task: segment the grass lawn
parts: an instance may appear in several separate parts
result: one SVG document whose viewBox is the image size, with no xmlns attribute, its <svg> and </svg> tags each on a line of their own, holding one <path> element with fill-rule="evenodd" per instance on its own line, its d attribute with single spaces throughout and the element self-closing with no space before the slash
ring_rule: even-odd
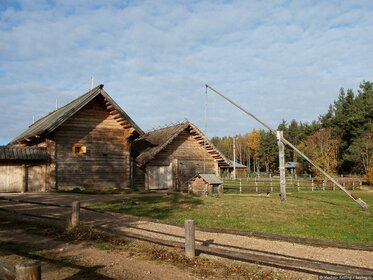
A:
<svg viewBox="0 0 373 280">
<path fill-rule="evenodd" d="M 267 197 L 254 194 L 244 195 L 226 194 L 220 197 L 205 196 L 173 195 L 154 197 L 126 198 L 120 201 L 105 203 L 98 203 L 91 206 L 92 208 L 141 216 L 145 216 L 183 224 L 185 219 L 194 219 L 197 226 L 265 232 L 319 239 L 324 239 L 344 242 L 373 244 L 373 192 L 357 191 L 353 193 L 370 205 L 370 210 L 365 210 L 340 191 L 316 191 L 312 192 L 300 192 L 288 193 L 287 203 L 281 203 L 277 194 Z"/>
</svg>

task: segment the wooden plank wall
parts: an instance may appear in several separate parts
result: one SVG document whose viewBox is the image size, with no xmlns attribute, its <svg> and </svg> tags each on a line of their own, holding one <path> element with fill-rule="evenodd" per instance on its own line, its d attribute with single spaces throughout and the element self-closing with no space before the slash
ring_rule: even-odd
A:
<svg viewBox="0 0 373 280">
<path fill-rule="evenodd" d="M 4 164 L 0 165 L 0 192 L 22 192 L 24 188 L 25 173 L 25 169 L 23 165 L 17 164 Z"/>
<path fill-rule="evenodd" d="M 147 166 L 148 184 L 148 188 L 151 189 L 171 189 L 173 185 L 173 184 L 172 164 L 171 164 L 167 166 Z"/>
<path fill-rule="evenodd" d="M 124 188 L 130 186 L 130 155 L 129 144 L 127 140 L 131 132 L 129 129 L 124 129 L 108 112 L 97 97 L 88 104 L 63 124 L 55 131 L 56 151 L 55 155 L 56 163 L 56 183 L 60 189 L 79 187 L 86 189 L 95 189 Z M 74 155 L 72 148 L 74 144 L 81 144 L 86 146 L 87 153 L 82 155 Z"/>
<path fill-rule="evenodd" d="M 206 152 L 205 148 L 200 144 L 197 141 L 188 131 L 184 131 L 176 138 L 162 151 L 148 164 L 151 165 L 168 165 L 169 162 L 173 162 L 177 166 L 174 166 L 174 185 L 179 185 L 182 189 L 186 189 L 188 186 L 187 182 L 194 176 L 199 173 L 205 173 L 218 174 L 218 167 L 212 156 Z M 204 157 L 205 159 L 206 168 L 204 171 Z"/>
<path fill-rule="evenodd" d="M 4 163 L 0 165 L 0 192 L 42 192 L 46 190 L 46 164 L 33 164 L 11 163 Z"/>
</svg>

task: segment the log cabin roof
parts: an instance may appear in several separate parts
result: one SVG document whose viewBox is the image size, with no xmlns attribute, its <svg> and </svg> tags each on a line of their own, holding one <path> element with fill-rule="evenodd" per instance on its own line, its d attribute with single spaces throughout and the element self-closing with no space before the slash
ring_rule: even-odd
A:
<svg viewBox="0 0 373 280">
<path fill-rule="evenodd" d="M 191 135 L 202 145 L 206 145 L 207 151 L 211 154 L 221 167 L 229 167 L 229 161 L 208 139 L 194 124 L 188 121 L 184 122 L 179 124 L 173 125 L 148 132 L 140 138 L 134 141 L 132 145 L 132 150 L 134 155 L 136 156 L 135 160 L 139 165 L 144 165 L 150 161 L 179 135 L 184 131 L 188 130 Z"/>
<path fill-rule="evenodd" d="M 100 95 L 103 97 L 103 104 L 107 109 L 125 128 L 132 127 L 139 135 L 143 135 L 144 133 L 138 126 L 103 89 L 103 85 L 101 84 L 74 100 L 62 107 L 48 114 L 29 126 L 29 128 L 21 134 L 12 140 L 9 144 L 29 142 L 44 135 L 46 135 L 52 132 L 96 97 Z"/>
<path fill-rule="evenodd" d="M 49 155 L 46 149 L 30 147 L 24 147 L 4 146 L 0 146 L 0 161 L 48 161 L 49 159 Z"/>
</svg>

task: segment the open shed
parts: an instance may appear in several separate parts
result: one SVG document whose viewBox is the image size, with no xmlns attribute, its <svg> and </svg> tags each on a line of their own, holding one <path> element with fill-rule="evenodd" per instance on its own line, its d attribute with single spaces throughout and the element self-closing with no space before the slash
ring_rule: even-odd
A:
<svg viewBox="0 0 373 280">
<path fill-rule="evenodd" d="M 189 192 L 191 192 L 197 194 L 215 194 L 213 193 L 221 194 L 222 192 L 222 186 L 223 182 L 222 181 L 219 177 L 214 174 L 199 174 L 194 176 L 191 180 L 189 180 L 188 186 Z"/>
</svg>

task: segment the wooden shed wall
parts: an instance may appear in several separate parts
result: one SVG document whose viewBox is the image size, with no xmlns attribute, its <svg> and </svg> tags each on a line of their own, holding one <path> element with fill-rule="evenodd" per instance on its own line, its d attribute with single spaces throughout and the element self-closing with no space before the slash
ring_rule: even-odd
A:
<svg viewBox="0 0 373 280">
<path fill-rule="evenodd" d="M 27 169 L 27 175 L 28 179 L 26 182 L 26 191 L 29 192 L 42 192 L 46 191 L 46 172 L 47 168 L 46 165 L 34 165 L 32 166 L 28 166 Z"/>
<path fill-rule="evenodd" d="M 55 154 L 56 164 L 56 183 L 59 188 L 65 188 L 82 187 L 86 189 L 124 188 L 130 186 L 130 150 L 128 141 L 131 131 L 128 129 L 124 129 L 104 107 L 98 96 L 59 127 L 55 132 L 54 136 L 56 143 L 56 150 Z M 73 144 L 80 144 L 85 145 L 87 150 L 86 154 L 77 155 L 73 153 Z"/>
<path fill-rule="evenodd" d="M 11 164 L 1 164 L 0 167 L 0 192 L 22 192 L 24 188 L 24 183 L 25 169 L 23 165 Z"/>
<path fill-rule="evenodd" d="M 174 187 L 178 188 L 179 187 L 183 189 L 187 188 L 187 182 L 194 176 L 199 173 L 209 173 L 218 174 L 218 166 L 213 157 L 207 153 L 203 145 L 199 144 L 195 138 L 187 131 L 184 131 L 169 144 L 165 149 L 158 153 L 156 157 L 147 164 L 151 166 L 166 166 L 172 163 L 173 167 L 173 175 Z M 204 159 L 205 157 L 206 170 L 204 170 Z"/>
<path fill-rule="evenodd" d="M 207 184 L 202 178 L 198 177 L 197 177 L 189 183 L 189 191 L 190 191 L 196 194 L 206 194 L 208 190 L 207 185 Z"/>
<path fill-rule="evenodd" d="M 46 178 L 47 180 L 46 168 L 47 168 L 45 164 L 34 164 L 12 163 L 0 163 L 0 192 L 41 192 L 46 190 Z"/>
</svg>

